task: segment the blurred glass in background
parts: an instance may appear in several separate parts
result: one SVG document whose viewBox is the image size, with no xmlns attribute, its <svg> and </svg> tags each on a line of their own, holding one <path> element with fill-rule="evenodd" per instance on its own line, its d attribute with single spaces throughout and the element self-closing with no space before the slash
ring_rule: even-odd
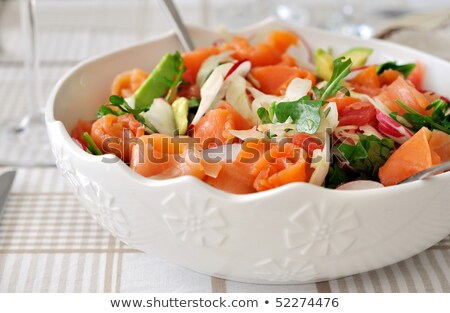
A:
<svg viewBox="0 0 450 313">
<path fill-rule="evenodd" d="M 156 0 L 36 0 L 38 37 L 37 43 L 40 59 L 43 95 L 44 101 L 55 83 L 65 72 L 80 61 L 93 56 L 159 35 L 170 30 L 171 25 L 163 14 Z M 274 16 L 287 21 L 296 26 L 308 26 L 325 28 L 338 32 L 346 32 L 342 22 L 349 22 L 356 25 L 367 25 L 366 31 L 358 34 L 367 37 L 375 33 L 378 29 L 398 16 L 416 11 L 450 9 L 449 0 L 380 0 L 376 1 L 362 0 L 248 0 L 174 0 L 185 22 L 192 24 L 216 28 L 223 25 L 232 29 L 259 22 L 268 17 Z M 25 76 L 23 69 L 23 41 L 21 36 L 18 0 L 0 0 L 0 96 L 4 105 L 0 106 L 0 115 L 19 116 L 25 112 L 27 95 L 22 92 Z"/>
</svg>

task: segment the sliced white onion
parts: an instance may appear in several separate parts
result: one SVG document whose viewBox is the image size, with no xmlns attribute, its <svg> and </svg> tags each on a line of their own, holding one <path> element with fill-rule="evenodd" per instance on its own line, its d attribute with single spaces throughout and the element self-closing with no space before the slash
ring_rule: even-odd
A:
<svg viewBox="0 0 450 313">
<path fill-rule="evenodd" d="M 337 138 L 338 141 L 346 142 L 349 138 L 353 143 L 357 143 L 359 139 L 359 136 L 354 132 L 359 128 L 355 125 L 348 125 L 344 126 L 339 126 L 334 130 L 334 134 Z"/>
<path fill-rule="evenodd" d="M 229 82 L 227 90 L 226 89 L 225 99 L 229 104 L 233 106 L 240 115 L 246 119 L 253 122 L 253 124 L 256 124 L 258 120 L 258 117 L 254 115 L 250 107 L 250 102 L 248 96 L 246 92 L 247 83 L 244 77 L 240 76 L 229 77 Z"/>
<path fill-rule="evenodd" d="M 196 114 L 192 122 L 192 125 L 195 125 L 199 120 L 208 110 L 213 103 L 217 96 L 224 82 L 224 78 L 233 65 L 232 63 L 225 63 L 215 68 L 200 90 L 201 98 L 200 104 Z"/>
<path fill-rule="evenodd" d="M 289 84 L 286 90 L 286 91 L 285 95 L 282 101 L 294 101 L 299 99 L 307 95 L 311 88 L 312 84 L 310 80 L 298 78 L 294 78 Z"/>
<path fill-rule="evenodd" d="M 384 136 L 376 129 L 372 126 L 367 124 L 367 125 L 360 126 L 359 129 L 361 131 L 365 134 L 364 135 L 368 136 L 372 135 L 377 137 L 380 139 L 384 138 Z"/>
<path fill-rule="evenodd" d="M 265 138 L 265 134 L 257 130 L 255 125 L 255 127 L 252 128 L 247 130 L 229 130 L 228 132 L 234 136 L 244 141 L 250 139 L 261 139 Z"/>
<path fill-rule="evenodd" d="M 311 167 L 315 169 L 311 176 L 309 183 L 319 186 L 321 186 L 323 183 L 328 173 L 330 164 L 327 160 L 327 157 L 326 152 L 327 148 L 326 147 L 322 150 L 323 149 L 315 149 L 313 152 L 311 163 Z"/>
<path fill-rule="evenodd" d="M 290 136 L 297 132 L 296 129 L 296 125 L 294 124 L 276 123 L 278 124 L 262 124 L 257 126 L 257 130 L 264 133 L 269 132 L 277 140 L 285 137 L 288 135 Z"/>
<path fill-rule="evenodd" d="M 154 126 L 159 133 L 168 135 L 173 136 L 176 130 L 176 125 L 173 111 L 171 105 L 162 98 L 156 98 L 153 102 L 148 111 L 141 113 L 141 116 L 153 126 Z"/>
<path fill-rule="evenodd" d="M 354 98 L 356 98 L 360 100 L 370 102 L 376 108 L 384 113 L 388 115 L 391 111 L 388 107 L 383 104 L 378 98 L 373 98 L 365 94 L 354 92 L 356 91 L 350 91 L 350 96 Z"/>
<path fill-rule="evenodd" d="M 228 50 L 216 55 L 213 55 L 207 58 L 202 64 L 199 70 L 196 78 L 196 82 L 199 87 L 202 87 L 208 77 L 212 72 L 220 63 L 229 62 L 233 61 L 234 60 L 230 57 L 234 52 L 235 51 Z"/>
</svg>

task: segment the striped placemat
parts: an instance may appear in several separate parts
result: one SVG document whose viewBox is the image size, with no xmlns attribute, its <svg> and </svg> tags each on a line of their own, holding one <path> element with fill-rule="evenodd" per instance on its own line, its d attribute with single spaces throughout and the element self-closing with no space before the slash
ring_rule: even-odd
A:
<svg viewBox="0 0 450 313">
<path fill-rule="evenodd" d="M 410 259 L 378 270 L 328 282 L 303 285 L 278 286 L 246 284 L 214 278 L 196 273 L 126 246 L 97 225 L 94 221 L 79 204 L 55 168 L 19 169 L 3 218 L 0 222 L 0 292 L 450 292 L 450 236 L 432 248 Z"/>
<path fill-rule="evenodd" d="M 55 168 L 33 168 L 19 170 L 0 225 L 0 292 L 450 292 L 450 237 L 417 256 L 400 263 L 378 270 L 333 281 L 314 284 L 285 286 L 254 285 L 222 280 L 193 272 L 130 248 L 114 238 L 96 224 L 75 199 Z M 80 60 L 166 31 L 170 25 L 156 8 L 156 1 L 131 0 L 127 1 L 97 1 L 38 1 L 39 42 L 42 69 L 43 95 L 47 95 L 57 79 Z M 0 99 L 0 120 L 22 116 L 27 110 L 30 95 L 23 90 L 27 75 L 23 68 L 17 1 L 0 1 Z M 177 2 L 187 21 L 191 23 L 211 25 L 224 16 L 220 1 L 185 0 Z M 130 23 L 116 23 L 124 20 Z"/>
</svg>

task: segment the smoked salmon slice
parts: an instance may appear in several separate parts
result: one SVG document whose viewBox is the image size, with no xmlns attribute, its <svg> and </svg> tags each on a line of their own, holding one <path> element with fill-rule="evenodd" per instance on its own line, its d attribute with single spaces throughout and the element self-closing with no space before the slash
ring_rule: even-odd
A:
<svg viewBox="0 0 450 313">
<path fill-rule="evenodd" d="M 205 148 L 216 145 L 221 145 L 233 142 L 235 137 L 228 130 L 246 130 L 251 128 L 252 124 L 241 116 L 231 105 L 223 101 L 217 108 L 209 111 L 198 121 L 193 130 L 193 137 L 200 139 L 200 144 Z"/>
<path fill-rule="evenodd" d="M 90 135 L 97 146 L 105 153 L 112 153 L 116 155 L 126 163 L 128 163 L 130 158 L 131 148 L 137 141 L 134 139 L 144 135 L 144 126 L 135 119 L 133 115 L 127 113 L 119 116 L 109 114 L 104 116 L 93 123 Z"/>
<path fill-rule="evenodd" d="M 407 178 L 415 174 L 432 166 L 433 165 L 431 152 L 429 141 L 432 135 L 430 130 L 426 128 L 422 128 L 412 137 L 398 148 L 389 158 L 379 171 L 379 176 L 381 183 L 385 186 L 395 185 Z"/>
<path fill-rule="evenodd" d="M 412 83 L 404 79 L 403 76 L 399 76 L 393 83 L 388 86 L 383 87 L 381 93 L 376 97 L 393 112 L 397 112 L 400 114 L 406 113 L 406 110 L 399 106 L 396 102 L 396 100 L 399 100 L 408 106 L 421 114 L 425 115 L 429 115 L 433 112 L 430 110 L 426 110 L 426 107 L 430 104 L 426 97 L 420 92 L 416 89 Z"/>
<path fill-rule="evenodd" d="M 307 79 L 311 80 L 313 85 L 315 84 L 316 80 L 315 76 L 310 72 L 306 70 L 296 67 L 285 65 L 271 65 L 267 66 L 264 66 L 253 68 L 250 73 L 254 79 L 258 81 L 259 84 L 258 89 L 262 91 L 263 93 L 280 96 L 285 94 L 287 87 L 291 81 L 295 78 L 300 78 Z"/>
</svg>

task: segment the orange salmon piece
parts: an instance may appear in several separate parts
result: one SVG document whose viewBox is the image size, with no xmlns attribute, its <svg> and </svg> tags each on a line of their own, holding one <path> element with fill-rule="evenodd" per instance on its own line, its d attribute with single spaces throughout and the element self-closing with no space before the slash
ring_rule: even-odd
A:
<svg viewBox="0 0 450 313">
<path fill-rule="evenodd" d="M 432 153 L 433 161 L 433 165 L 445 162 L 450 160 L 450 135 L 438 130 L 433 130 L 429 142 L 430 149 Z"/>
<path fill-rule="evenodd" d="M 111 87 L 111 94 L 120 96 L 125 98 L 130 96 L 134 94 L 135 92 L 147 78 L 148 74 L 141 69 L 137 68 L 130 71 L 124 72 L 116 76 Z"/>
<path fill-rule="evenodd" d="M 385 186 L 395 185 L 407 178 L 415 174 L 432 166 L 433 165 L 430 147 L 428 142 L 432 135 L 431 134 L 430 130 L 424 127 L 417 132 L 416 134 L 403 144 L 396 150 L 379 170 L 379 176 L 381 183 Z"/>
<path fill-rule="evenodd" d="M 197 74 L 203 62 L 209 57 L 216 54 L 220 53 L 220 49 L 214 46 L 210 47 L 200 48 L 193 51 L 189 53 L 185 53 L 182 55 L 186 67 L 186 71 L 182 75 L 183 80 L 192 84 L 195 84 Z"/>
<path fill-rule="evenodd" d="M 382 92 L 376 97 L 380 100 L 392 111 L 401 114 L 407 112 L 394 101 L 399 100 L 411 108 L 420 113 L 426 115 L 430 115 L 432 112 L 432 110 L 426 110 L 426 108 L 429 104 L 426 97 L 414 87 L 412 83 L 404 79 L 403 76 L 399 76 L 393 83 L 388 86 L 383 87 Z"/>
<path fill-rule="evenodd" d="M 177 142 L 177 138 L 159 134 L 153 134 L 140 137 L 139 144 L 133 145 L 130 161 L 130 165 L 131 169 L 143 176 L 149 177 L 158 175 L 158 178 L 172 178 L 180 176 L 189 175 L 202 179 L 205 177 L 204 167 L 200 155 L 193 149 L 189 149 L 189 144 Z"/>
<path fill-rule="evenodd" d="M 289 84 L 294 78 L 302 78 L 311 80 L 313 85 L 316 83 L 316 79 L 314 75 L 308 71 L 297 67 L 293 67 L 285 65 L 268 65 L 270 66 L 257 67 L 252 69 L 250 73 L 259 83 L 258 89 L 263 92 L 267 94 L 278 95 L 276 96 L 284 95 Z"/>
<path fill-rule="evenodd" d="M 223 101 L 217 108 L 207 112 L 198 122 L 194 127 L 193 132 L 193 137 L 199 138 L 202 146 L 207 145 L 208 147 L 214 145 L 221 145 L 233 142 L 235 137 L 227 131 L 232 130 L 244 130 L 252 128 L 252 124 L 245 119 L 229 104 Z"/>
<path fill-rule="evenodd" d="M 372 65 L 358 73 L 354 78 L 349 81 L 352 85 L 356 92 L 368 94 L 370 96 L 375 96 L 379 94 L 381 85 L 380 80 L 377 74 L 377 69 L 375 65 Z"/>
<path fill-rule="evenodd" d="M 206 183 L 214 187 L 224 191 L 236 194 L 245 194 L 252 193 L 256 191 L 254 187 L 253 188 L 254 177 L 249 173 L 247 168 L 242 163 L 236 162 L 231 163 L 224 163 L 217 177 L 215 178 L 207 176 L 204 180 Z"/>
<path fill-rule="evenodd" d="M 126 163 L 128 163 L 130 158 L 131 148 L 135 143 L 133 139 L 144 135 L 144 126 L 135 119 L 133 115 L 127 113 L 123 115 L 117 116 L 110 114 L 104 116 L 93 123 L 90 135 L 97 146 L 105 153 L 112 153 L 116 155 Z M 124 141 L 124 135 L 125 131 L 129 131 L 129 136 L 130 140 L 128 143 Z"/>
<path fill-rule="evenodd" d="M 71 137 L 77 140 L 85 145 L 87 144 L 83 136 L 84 132 L 91 133 L 93 122 L 90 122 L 79 119 L 76 125 L 72 130 L 71 133 Z"/>
</svg>

